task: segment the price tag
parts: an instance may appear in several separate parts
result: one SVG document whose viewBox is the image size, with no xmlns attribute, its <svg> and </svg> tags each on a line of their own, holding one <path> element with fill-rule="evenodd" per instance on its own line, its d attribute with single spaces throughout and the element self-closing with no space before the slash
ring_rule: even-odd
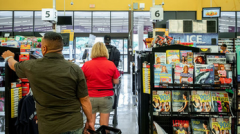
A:
<svg viewBox="0 0 240 134">
<path fill-rule="evenodd" d="M 51 21 L 56 23 L 57 21 L 57 10 L 55 9 L 45 8 L 47 9 L 42 9 L 42 20 L 45 21 Z"/>
<path fill-rule="evenodd" d="M 163 11 L 163 9 L 161 5 L 155 5 L 153 8 L 152 6 L 150 10 L 151 14 L 151 20 L 163 20 L 164 16 Z"/>
</svg>

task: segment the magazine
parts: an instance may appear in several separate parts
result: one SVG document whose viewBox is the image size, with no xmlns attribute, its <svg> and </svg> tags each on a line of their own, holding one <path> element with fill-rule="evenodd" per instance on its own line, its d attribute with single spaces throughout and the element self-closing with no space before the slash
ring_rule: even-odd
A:
<svg viewBox="0 0 240 134">
<path fill-rule="evenodd" d="M 187 55 L 187 64 L 193 64 L 193 53 L 192 52 L 188 52 Z"/>
<path fill-rule="evenodd" d="M 179 63 L 181 64 L 176 64 L 175 67 L 174 82 L 174 83 L 181 84 L 179 83 L 186 84 L 193 84 L 193 72 L 194 66 L 189 64 L 183 64 Z"/>
<path fill-rule="evenodd" d="M 160 127 L 154 120 L 153 122 L 153 134 L 167 134 L 162 127 Z"/>
<path fill-rule="evenodd" d="M 212 112 L 222 112 L 222 107 L 220 97 L 219 92 L 211 92 L 212 102 Z"/>
<path fill-rule="evenodd" d="M 222 134 L 220 133 L 225 134 L 231 134 L 231 123 L 229 122 L 229 118 L 210 118 L 211 128 L 211 133 L 214 134 Z"/>
<path fill-rule="evenodd" d="M 173 124 L 173 134 L 190 134 L 191 133 L 190 130 L 189 120 L 172 120 Z"/>
<path fill-rule="evenodd" d="M 232 84 L 233 75 L 232 72 L 232 68 L 231 64 L 218 64 L 218 70 L 217 72 L 220 84 Z"/>
<path fill-rule="evenodd" d="M 172 108 L 173 112 L 179 112 L 186 113 L 190 112 L 189 107 L 189 91 L 187 90 L 173 90 L 172 93 Z"/>
<path fill-rule="evenodd" d="M 198 53 L 194 53 L 194 63 L 197 64 L 205 64 L 206 63 L 205 58 L 205 54 Z"/>
<path fill-rule="evenodd" d="M 0 116 L 0 132 L 5 132 L 5 116 Z"/>
<path fill-rule="evenodd" d="M 191 102 L 192 112 L 211 112 L 211 92 L 209 91 L 192 91 Z"/>
<path fill-rule="evenodd" d="M 198 64 L 196 64 L 195 67 L 195 84 L 214 84 L 214 65 Z"/>
<path fill-rule="evenodd" d="M 175 65 L 176 63 L 180 63 L 180 57 L 179 50 L 168 50 L 166 51 L 167 59 L 167 64 L 170 64 Z"/>
<path fill-rule="evenodd" d="M 156 112 L 171 112 L 171 91 L 167 91 L 169 90 L 165 91 L 154 91 L 153 94 L 153 109 L 154 107 L 153 111 Z M 154 114 L 158 115 L 157 113 Z"/>
<path fill-rule="evenodd" d="M 156 52 L 155 55 L 155 64 L 166 64 L 166 53 Z"/>
<path fill-rule="evenodd" d="M 228 93 L 227 93 L 223 91 L 221 91 L 215 92 L 217 91 L 211 93 L 212 98 L 212 102 L 213 112 L 230 112 L 230 108 L 229 101 Z"/>
<path fill-rule="evenodd" d="M 217 56 L 215 55 L 208 55 L 206 56 L 207 58 L 207 64 L 212 64 L 216 63 L 221 64 L 226 64 L 226 56 L 222 55 Z"/>
<path fill-rule="evenodd" d="M 188 52 L 193 52 L 190 50 L 180 50 L 180 63 L 184 64 L 188 64 Z"/>
<path fill-rule="evenodd" d="M 172 65 L 168 64 L 155 64 L 154 67 L 154 83 L 155 87 L 160 87 L 159 84 L 162 83 L 172 83 Z"/>
<path fill-rule="evenodd" d="M 208 120 L 200 119 L 191 119 L 192 129 L 193 134 L 210 134 L 210 128 L 209 121 Z"/>
<path fill-rule="evenodd" d="M 230 107 L 228 93 L 224 92 L 220 92 L 219 94 L 221 102 L 222 112 L 230 112 Z"/>
<path fill-rule="evenodd" d="M 5 93 L 6 92 L 2 91 L 0 93 L 0 112 L 4 112 L 5 110 Z"/>
</svg>

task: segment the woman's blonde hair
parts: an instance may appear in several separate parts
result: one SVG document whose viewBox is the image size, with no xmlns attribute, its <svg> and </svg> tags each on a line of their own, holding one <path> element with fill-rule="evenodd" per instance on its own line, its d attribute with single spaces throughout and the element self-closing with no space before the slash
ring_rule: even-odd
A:
<svg viewBox="0 0 240 134">
<path fill-rule="evenodd" d="M 92 48 L 91 55 L 92 60 L 94 58 L 102 57 L 106 57 L 108 60 L 109 56 L 108 51 L 105 45 L 103 44 L 105 43 L 99 42 L 98 42 L 94 44 Z"/>
</svg>

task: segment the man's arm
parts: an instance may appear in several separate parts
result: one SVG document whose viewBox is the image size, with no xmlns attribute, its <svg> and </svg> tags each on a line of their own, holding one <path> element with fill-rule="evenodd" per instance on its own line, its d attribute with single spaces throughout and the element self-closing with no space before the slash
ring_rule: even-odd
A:
<svg viewBox="0 0 240 134">
<path fill-rule="evenodd" d="M 87 118 L 87 122 L 89 123 L 90 128 L 94 130 L 94 126 L 93 122 L 94 122 L 92 118 L 92 106 L 90 101 L 89 96 L 85 96 L 87 97 L 81 98 L 79 99 L 82 105 L 83 110 Z"/>
<path fill-rule="evenodd" d="M 14 71 L 15 71 L 14 65 L 18 62 L 14 59 L 15 54 L 8 50 L 9 51 L 5 51 L 2 55 L 3 58 L 6 59 L 6 57 L 10 68 Z"/>
<path fill-rule="evenodd" d="M 14 58 L 10 58 L 8 61 L 8 64 L 10 68 L 14 71 L 15 71 L 15 69 L 14 65 L 17 63 L 18 63 Z"/>
</svg>

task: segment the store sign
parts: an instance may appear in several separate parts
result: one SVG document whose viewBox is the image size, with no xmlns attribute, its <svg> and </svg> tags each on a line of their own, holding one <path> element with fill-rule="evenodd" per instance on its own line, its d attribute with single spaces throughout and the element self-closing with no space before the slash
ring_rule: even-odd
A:
<svg viewBox="0 0 240 134">
<path fill-rule="evenodd" d="M 57 21 L 57 10 L 56 9 L 52 9 L 48 8 L 49 9 L 42 9 L 42 20 L 45 21 L 49 21 L 53 23 L 56 23 Z"/>
<path fill-rule="evenodd" d="M 153 8 L 152 6 L 150 10 L 151 16 L 151 20 L 161 20 L 159 21 L 163 20 L 164 16 L 163 11 L 163 9 L 161 5 L 155 5 Z"/>
<path fill-rule="evenodd" d="M 209 33 L 204 34 L 200 33 L 202 34 L 195 33 L 197 34 L 193 33 L 189 34 L 188 32 L 188 34 L 180 33 L 181 34 L 177 33 L 169 33 L 169 36 L 174 38 L 173 42 L 174 44 L 174 40 L 178 40 L 178 41 L 180 40 L 182 42 L 192 42 L 197 44 L 195 45 L 211 45 L 212 43 L 212 39 L 214 39 L 218 40 L 218 34 L 216 33 L 211 33 L 207 34 Z M 216 42 L 216 45 L 218 45 L 218 42 Z"/>
</svg>

